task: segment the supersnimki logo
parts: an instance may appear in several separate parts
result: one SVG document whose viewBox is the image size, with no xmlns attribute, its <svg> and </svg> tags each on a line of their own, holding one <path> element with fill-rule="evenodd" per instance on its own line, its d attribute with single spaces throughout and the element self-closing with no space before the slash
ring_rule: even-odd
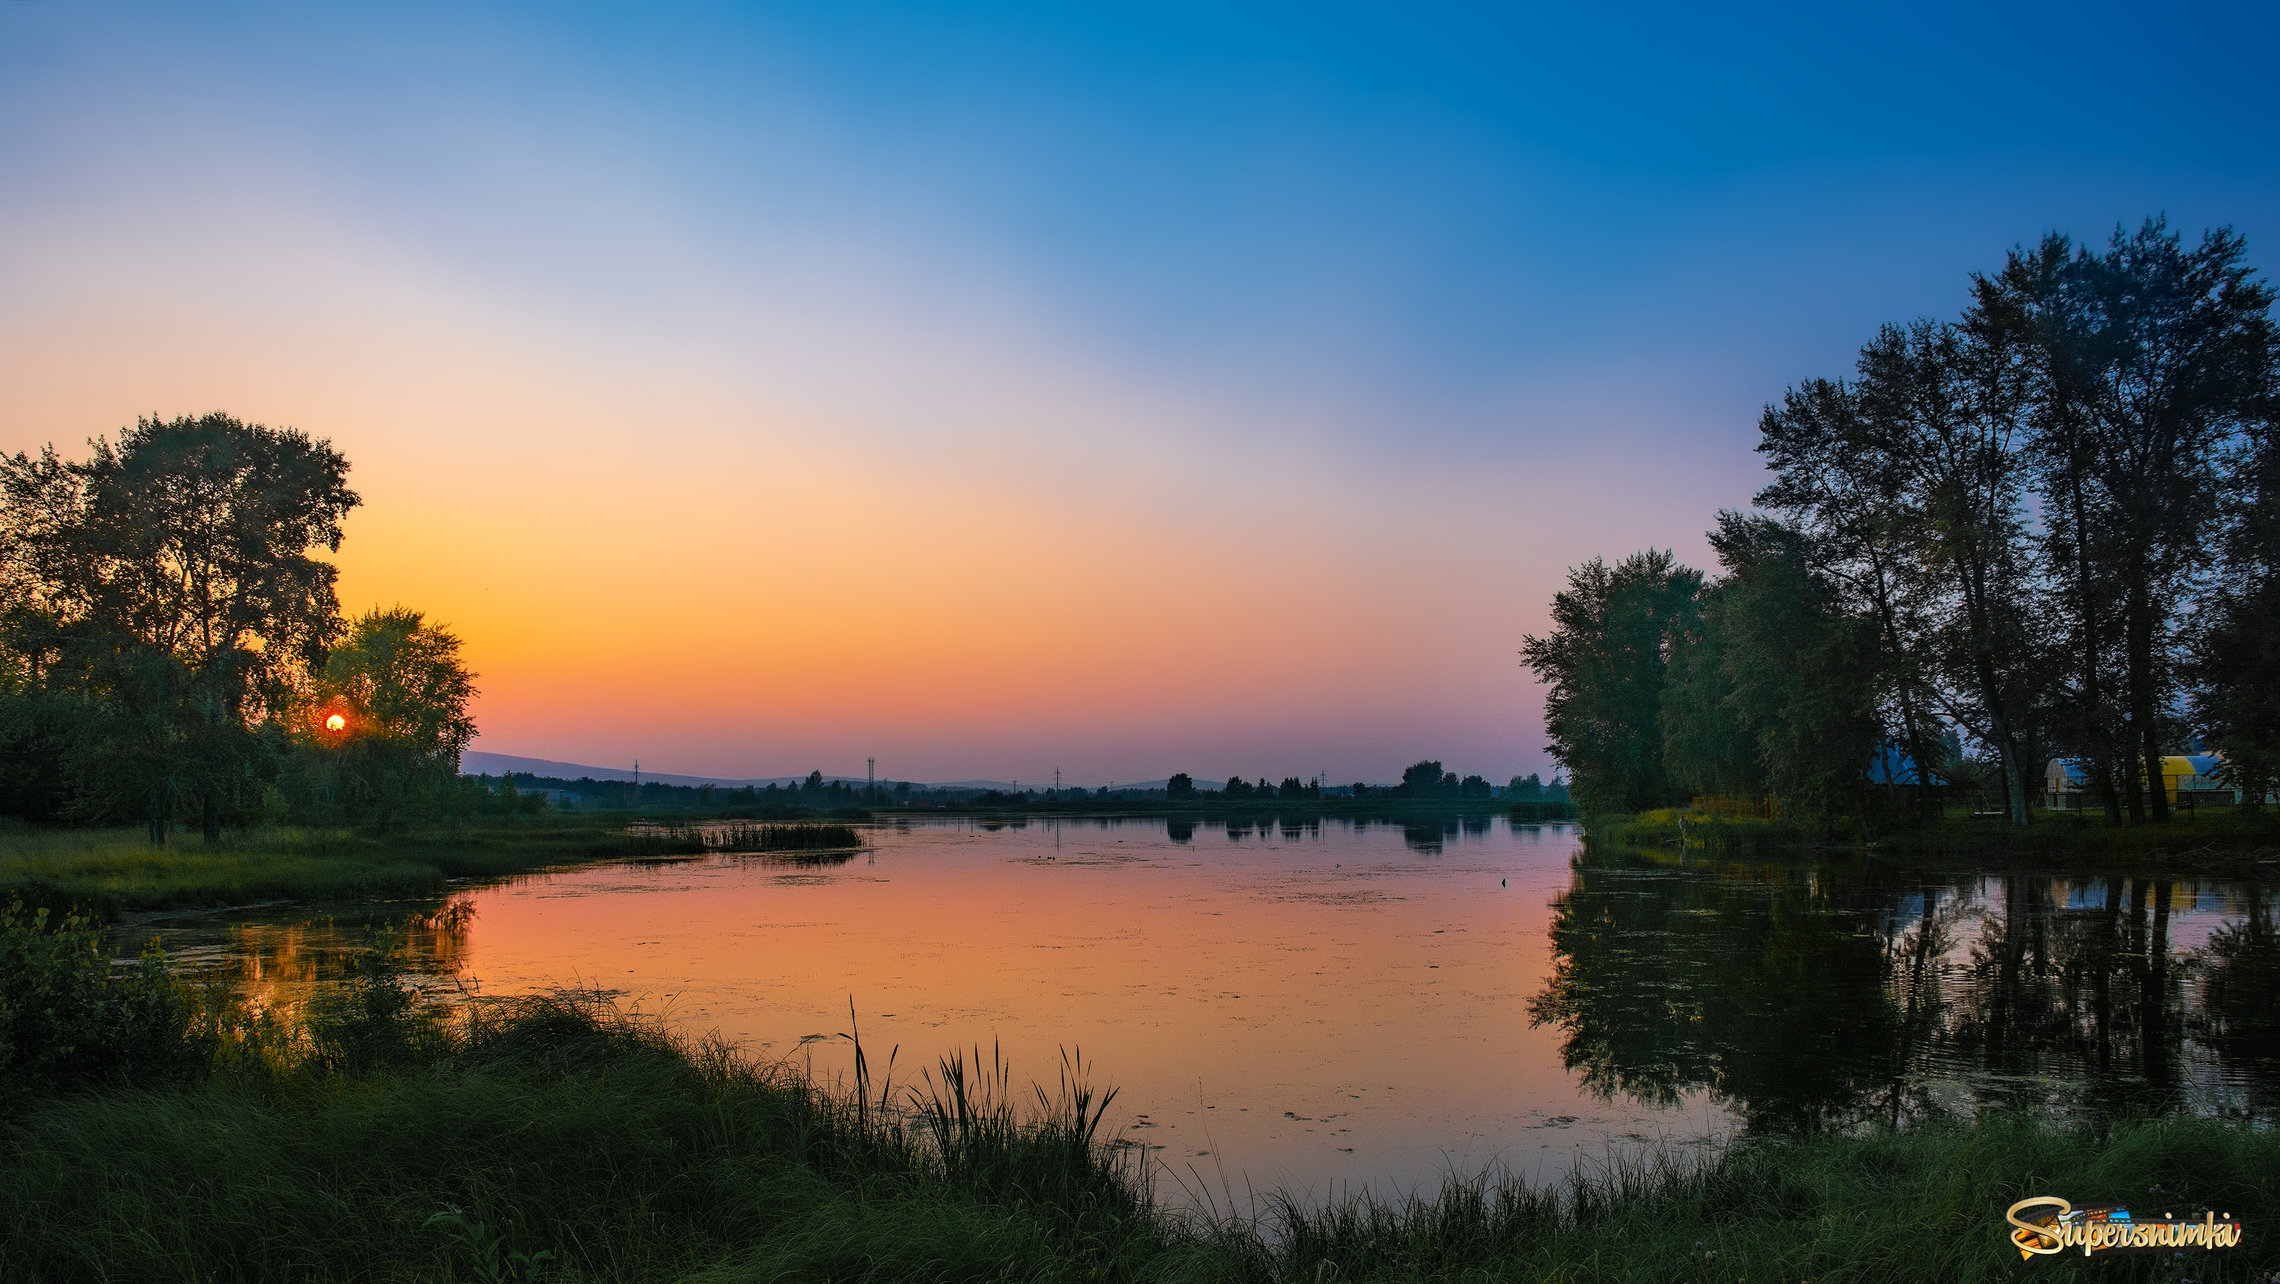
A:
<svg viewBox="0 0 2280 1284">
<path fill-rule="evenodd" d="M 2204 1212 L 2199 1218 L 2181 1220 L 2166 1214 L 2160 1219 L 2137 1219 L 2128 1208 L 2117 1205 L 2088 1205 L 2077 1208 L 2063 1198 L 2036 1195 L 2016 1202 L 2006 1211 L 2007 1239 L 2024 1259 L 2078 1249 L 2085 1257 L 2189 1249 L 2213 1251 L 2238 1246 L 2245 1228 L 2228 1213 Z"/>
</svg>

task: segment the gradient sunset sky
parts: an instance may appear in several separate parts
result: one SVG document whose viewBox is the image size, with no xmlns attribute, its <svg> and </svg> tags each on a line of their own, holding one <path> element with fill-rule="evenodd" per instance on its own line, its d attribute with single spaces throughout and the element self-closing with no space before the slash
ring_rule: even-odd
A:
<svg viewBox="0 0 2280 1284">
<path fill-rule="evenodd" d="M 1572 563 L 1656 543 L 1704 562 L 1703 528 L 1761 484 L 1752 447 L 1759 408 L 1797 378 L 1841 374 L 1878 322 L 1959 310 L 1969 274 L 2053 227 L 2093 238 L 2157 212 L 2188 232 L 2230 222 L 2268 268 L 2280 249 L 2273 7 L 1828 5 L 1729 14 L 1710 6 L 1000 5 L 133 4 L 0 0 L 0 449 L 69 448 L 136 418 L 218 410 L 331 438 L 364 498 L 340 557 L 344 605 L 408 604 L 455 628 L 480 674 L 482 750 L 695 774 L 881 773 L 1098 783 L 1186 772 L 1386 780 L 1420 756 L 1495 778 L 1545 769 L 1539 694 L 1515 654 Z"/>
</svg>

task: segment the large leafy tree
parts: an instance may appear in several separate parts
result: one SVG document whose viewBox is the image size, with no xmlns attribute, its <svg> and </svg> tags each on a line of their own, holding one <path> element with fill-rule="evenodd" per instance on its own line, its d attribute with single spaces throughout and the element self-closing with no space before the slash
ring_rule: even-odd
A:
<svg viewBox="0 0 2280 1284">
<path fill-rule="evenodd" d="M 412 609 L 373 609 L 350 623 L 329 653 L 295 729 L 296 737 L 316 749 L 311 760 L 322 764 L 323 791 L 345 813 L 386 816 L 432 809 L 457 774 L 460 756 L 476 732 L 467 708 L 475 693 L 472 674 L 463 663 L 459 637 Z M 324 724 L 336 712 L 344 718 L 337 734 Z"/>
<path fill-rule="evenodd" d="M 163 421 L 145 418 L 113 440 L 97 439 L 87 461 L 63 461 L 52 448 L 0 460 L 0 547 L 7 555 L 0 602 L 16 667 L 48 691 L 68 690 L 82 697 L 90 722 L 77 742 L 85 752 L 84 791 L 98 805 L 127 792 L 147 798 L 154 842 L 162 842 L 173 796 L 195 796 L 208 840 L 218 837 L 222 797 L 244 774 L 254 749 L 249 727 L 286 707 L 301 677 L 318 666 L 338 627 L 335 569 L 315 554 L 338 551 L 344 517 L 360 500 L 346 485 L 347 461 L 324 440 L 213 414 Z"/>
<path fill-rule="evenodd" d="M 2193 711 L 2200 732 L 2223 752 L 2230 779 L 2255 806 L 2280 783 L 2280 423 L 2270 413 L 2253 430 L 2236 472 L 2237 484 L 2232 489 L 2222 579 L 2208 604 L 2193 674 L 2197 679 Z"/>
<path fill-rule="evenodd" d="M 2133 816 L 2168 817 L 2159 759 L 2176 732 L 2188 626 L 2208 593 L 2227 496 L 2237 490 L 2229 466 L 2271 415 L 2279 333 L 2269 314 L 2275 294 L 2247 265 L 2243 240 L 2229 228 L 2207 232 L 2192 249 L 2156 218 L 2130 234 L 2117 230 L 2102 253 L 2053 235 L 2031 251 L 2014 251 L 2001 274 L 1977 280 L 1972 324 L 2015 336 L 2036 377 L 2035 447 L 2043 470 L 2054 606 L 2070 651 L 2074 687 L 2067 702 L 2094 720 L 2076 733 L 2109 793 L 2117 784 Z"/>
<path fill-rule="evenodd" d="M 1823 382 L 1795 390 L 1765 417 L 1761 447 L 1779 478 L 1758 499 L 1827 549 L 1822 568 L 1875 619 L 1892 676 L 1886 688 L 1917 763 L 1927 761 L 1927 711 L 1966 730 L 1998 755 L 2013 824 L 2028 822 L 2028 781 L 2035 776 L 2030 719 L 2041 698 L 2040 654 L 2034 642 L 2032 563 L 2026 532 L 2028 467 L 2020 447 L 2029 402 L 2019 335 L 2001 327 L 1925 322 L 1884 328 L 1860 353 L 1857 381 L 1848 386 Z"/>
<path fill-rule="evenodd" d="M 1552 631 L 1525 639 L 1522 656 L 1546 688 L 1547 751 L 1568 770 L 1578 805 L 1601 812 L 1638 810 L 1670 803 L 1681 788 L 1664 766 L 1661 706 L 1673 639 L 1694 625 L 1702 574 L 1678 563 L 1670 550 L 1649 550 L 1634 554 L 1612 567 L 1597 558 L 1570 571 L 1568 587 L 1554 597 Z"/>
<path fill-rule="evenodd" d="M 1813 572 L 1832 595 L 1838 612 L 1872 622 L 1878 655 L 1874 670 L 1884 739 L 1903 748 L 1915 767 L 1915 803 L 1919 816 L 1929 814 L 1940 730 L 1939 703 L 1931 687 L 1930 612 L 1934 599 L 1915 564 L 1914 528 L 1919 514 L 1908 502 L 1898 475 L 1901 460 L 1876 448 L 1857 386 L 1819 378 L 1789 389 L 1780 404 L 1767 407 L 1761 422 L 1760 452 L 1778 477 L 1754 498 L 1799 533 Z"/>
<path fill-rule="evenodd" d="M 1860 815 L 1865 772 L 1879 740 L 1876 700 L 1878 658 L 1873 620 L 1845 613 L 1833 587 L 1813 569 L 1810 541 L 1799 532 L 1772 520 L 1727 511 L 1710 537 L 1726 573 L 1703 592 L 1698 626 L 1681 634 L 1672 655 L 1663 707 L 1665 761 L 1681 781 L 1702 792 L 1749 793 L 1770 789 L 1801 815 Z"/>
</svg>

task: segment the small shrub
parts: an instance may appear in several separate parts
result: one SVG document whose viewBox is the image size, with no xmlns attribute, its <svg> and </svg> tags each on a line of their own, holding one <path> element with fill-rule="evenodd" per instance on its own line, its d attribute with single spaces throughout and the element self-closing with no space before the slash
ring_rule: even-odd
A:
<svg viewBox="0 0 2280 1284">
<path fill-rule="evenodd" d="M 29 908 L 16 897 L 0 912 L 0 1102 L 32 1094 L 178 1079 L 204 1066 L 210 1053 L 194 997 L 169 974 L 155 939 L 131 967 L 115 967 L 91 916 Z"/>
<path fill-rule="evenodd" d="M 433 1062 L 451 1051 L 452 1042 L 443 1011 L 409 983 L 402 932 L 382 934 L 374 948 L 347 960 L 340 983 L 321 990 L 312 1002 L 306 1031 L 318 1065 L 329 1070 L 354 1073 Z"/>
</svg>

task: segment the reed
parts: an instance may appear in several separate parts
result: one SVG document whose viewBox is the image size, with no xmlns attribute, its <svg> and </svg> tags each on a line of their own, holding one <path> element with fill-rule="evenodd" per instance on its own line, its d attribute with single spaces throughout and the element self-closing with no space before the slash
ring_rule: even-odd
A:
<svg viewBox="0 0 2280 1284">
<path fill-rule="evenodd" d="M 858 851 L 864 846 L 862 832 L 850 825 L 835 823 L 732 823 L 638 826 L 632 831 L 636 839 L 653 842 L 678 853 L 756 854 Z"/>
</svg>

